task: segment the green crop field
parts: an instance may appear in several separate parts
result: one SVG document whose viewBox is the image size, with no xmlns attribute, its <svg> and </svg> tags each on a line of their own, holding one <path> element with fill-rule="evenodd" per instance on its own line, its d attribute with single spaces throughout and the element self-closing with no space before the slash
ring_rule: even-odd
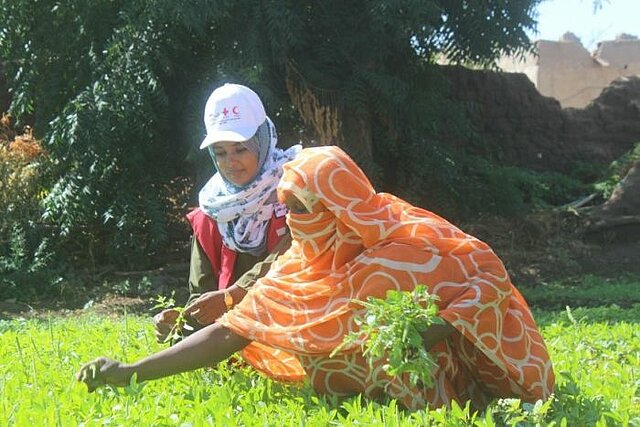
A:
<svg viewBox="0 0 640 427">
<path fill-rule="evenodd" d="M 74 380 L 74 374 L 82 363 L 103 354 L 129 361 L 161 348 L 155 343 L 150 318 L 123 314 L 119 316 L 101 316 L 89 311 L 71 316 L 45 316 L 38 319 L 16 319 L 0 321 L 0 426 L 120 426 L 273 425 L 278 426 L 375 425 L 464 425 L 491 426 L 495 425 L 640 426 L 640 304 L 638 300 L 640 285 L 636 282 L 610 284 L 594 282 L 579 291 L 566 293 L 568 297 L 600 287 L 605 305 L 588 308 L 534 310 L 550 351 L 557 375 L 556 393 L 551 400 L 534 405 L 512 400 L 495 401 L 484 413 L 469 413 L 469 409 L 456 407 L 427 411 L 408 412 L 397 406 L 395 402 L 370 402 L 358 397 L 337 401 L 317 396 L 309 386 L 289 387 L 268 380 L 246 367 L 224 364 L 214 369 L 202 370 L 148 383 L 136 384 L 121 389 L 103 388 L 89 395 L 84 386 Z M 607 292 L 611 287 L 621 286 L 628 290 L 620 304 L 606 304 L 612 299 Z M 536 305 L 542 301 L 534 291 L 528 296 Z"/>
</svg>

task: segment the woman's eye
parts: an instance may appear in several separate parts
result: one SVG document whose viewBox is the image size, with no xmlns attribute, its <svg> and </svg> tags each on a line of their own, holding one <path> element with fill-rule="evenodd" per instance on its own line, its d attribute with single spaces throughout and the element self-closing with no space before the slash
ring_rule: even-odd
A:
<svg viewBox="0 0 640 427">
<path fill-rule="evenodd" d="M 226 156 L 226 152 L 222 151 L 218 152 L 219 151 L 214 151 L 214 155 L 217 157 L 222 157 Z"/>
<path fill-rule="evenodd" d="M 247 149 L 246 147 L 241 147 L 236 149 L 236 153 L 239 154 L 244 152 L 248 150 Z"/>
</svg>

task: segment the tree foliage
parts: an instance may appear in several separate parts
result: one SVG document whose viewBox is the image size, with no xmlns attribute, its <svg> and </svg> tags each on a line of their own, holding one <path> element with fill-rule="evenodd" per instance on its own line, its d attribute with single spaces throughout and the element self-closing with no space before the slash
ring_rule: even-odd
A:
<svg viewBox="0 0 640 427">
<path fill-rule="evenodd" d="M 249 84 L 261 94 L 281 129 L 300 129 L 302 121 L 313 131 L 315 143 L 339 143 L 357 158 L 374 163 L 381 179 L 388 180 L 401 173 L 405 181 L 419 172 L 425 156 L 445 161 L 431 174 L 454 175 L 446 145 L 438 144 L 439 130 L 450 123 L 468 133 L 458 107 L 446 99 L 446 86 L 433 63 L 442 54 L 457 62 L 489 63 L 501 52 L 515 52 L 527 48 L 526 29 L 534 27 L 533 12 L 539 0 L 473 0 L 319 1 L 194 0 L 190 1 L 96 0 L 0 0 L 0 58 L 12 92 L 11 112 L 23 123 L 30 123 L 47 144 L 54 166 L 48 193 L 43 203 L 45 217 L 59 228 L 62 237 L 81 247 L 96 247 L 91 257 L 107 256 L 113 261 L 141 263 L 150 252 L 167 244 L 167 188 L 176 176 L 195 175 L 187 161 L 204 132 L 200 117 L 208 93 L 223 80 Z M 401 160 L 408 164 L 398 172 Z"/>
</svg>

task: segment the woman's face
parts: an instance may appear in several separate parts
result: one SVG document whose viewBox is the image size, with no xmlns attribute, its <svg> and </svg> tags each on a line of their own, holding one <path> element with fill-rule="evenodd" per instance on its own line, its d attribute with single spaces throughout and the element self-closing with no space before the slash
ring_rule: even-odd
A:
<svg viewBox="0 0 640 427">
<path fill-rule="evenodd" d="M 259 160 L 257 155 L 247 148 L 240 142 L 234 142 L 222 141 L 214 144 L 212 149 L 215 155 L 219 171 L 224 177 L 227 180 L 233 184 L 240 187 L 248 184 L 254 179 L 258 171 L 258 164 Z"/>
</svg>

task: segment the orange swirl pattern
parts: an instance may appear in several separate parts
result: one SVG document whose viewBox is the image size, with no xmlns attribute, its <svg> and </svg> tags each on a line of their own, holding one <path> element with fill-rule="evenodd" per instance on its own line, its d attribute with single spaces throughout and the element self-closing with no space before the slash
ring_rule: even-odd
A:
<svg viewBox="0 0 640 427">
<path fill-rule="evenodd" d="M 221 318 L 222 324 L 254 342 L 244 350 L 244 357 L 259 370 L 276 379 L 287 381 L 301 380 L 306 374 L 318 392 L 342 396 L 358 393 L 374 398 L 389 395 L 411 409 L 445 405 L 454 400 L 460 403 L 471 400 L 475 407 L 482 408 L 494 397 L 518 397 L 528 401 L 549 397 L 554 385 L 554 373 L 545 345 L 526 302 L 511 282 L 502 262 L 487 244 L 465 233 L 439 216 L 385 193 L 376 193 L 366 176 L 344 152 L 335 146 L 303 149 L 294 160 L 284 165 L 284 174 L 278 189 L 280 201 L 293 194 L 313 212 L 306 214 L 289 214 L 288 222 L 293 238 L 292 246 L 236 307 Z M 365 361 L 358 346 L 347 348 L 330 359 L 329 353 L 341 343 L 346 333 L 358 330 L 353 318 L 363 309 L 351 300 L 365 300 L 370 296 L 384 298 L 389 289 L 411 291 L 418 283 L 427 285 L 430 293 L 439 296 L 439 315 L 455 328 L 456 332 L 431 350 L 439 365 L 433 373 L 436 385 L 428 389 L 412 387 L 407 377 L 390 377 L 385 374 L 381 360 L 371 366 Z"/>
</svg>

